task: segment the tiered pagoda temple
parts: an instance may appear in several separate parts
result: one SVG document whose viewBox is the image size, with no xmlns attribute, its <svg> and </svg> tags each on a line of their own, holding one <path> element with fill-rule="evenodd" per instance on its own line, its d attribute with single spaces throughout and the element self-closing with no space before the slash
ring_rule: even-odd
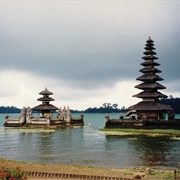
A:
<svg viewBox="0 0 180 180">
<path fill-rule="evenodd" d="M 145 56 L 141 58 L 144 59 L 144 62 L 140 64 L 144 67 L 138 71 L 144 74 L 136 79 L 143 82 L 138 85 L 134 87 L 140 89 L 143 91 L 139 93 L 133 96 L 133 97 L 142 98 L 142 101 L 128 108 L 131 112 L 135 110 L 137 114 L 139 119 L 158 119 L 156 120 L 163 119 L 174 119 L 173 113 L 173 109 L 169 106 L 162 103 L 161 103 L 159 99 L 163 98 L 167 98 L 168 97 L 157 90 L 163 89 L 167 88 L 157 82 L 163 80 L 159 75 L 158 77 L 157 73 L 161 73 L 161 71 L 155 67 L 160 65 L 159 63 L 155 62 L 158 58 L 155 56 L 156 54 L 153 42 L 153 41 L 149 36 L 149 38 L 146 42 L 145 50 L 144 54 Z"/>
<path fill-rule="evenodd" d="M 129 111 L 118 119 L 110 119 L 108 115 L 106 115 L 106 121 L 105 128 L 143 128 L 147 129 L 160 128 L 166 129 L 169 128 L 176 129 L 180 129 L 180 121 L 175 119 L 174 112 L 173 114 L 173 109 L 169 106 L 161 102 L 160 99 L 167 98 L 167 96 L 158 91 L 167 88 L 157 82 L 164 80 L 156 74 L 161 73 L 160 69 L 155 68 L 161 64 L 156 62 L 158 58 L 155 56 L 156 54 L 154 46 L 154 42 L 150 37 L 146 42 L 144 55 L 142 58 L 144 61 L 140 64 L 144 67 L 138 71 L 144 74 L 136 79 L 142 82 L 134 87 L 143 91 L 133 96 L 134 97 L 140 98 L 143 100 L 138 103 L 129 107 L 128 109 Z"/>
<path fill-rule="evenodd" d="M 55 106 L 51 104 L 50 105 L 50 101 L 54 101 L 54 99 L 48 96 L 53 95 L 53 93 L 47 90 L 47 88 L 45 88 L 45 90 L 41 91 L 39 94 L 44 96 L 42 97 L 37 99 L 38 101 L 42 101 L 42 104 L 39 105 L 32 108 L 32 110 L 35 110 L 41 113 L 41 115 L 39 116 L 44 117 L 50 117 L 51 113 L 52 113 L 57 110 L 60 109 Z"/>
<path fill-rule="evenodd" d="M 29 128 L 36 127 L 53 127 L 57 128 L 58 127 L 77 126 L 84 126 L 83 115 L 80 115 L 80 117 L 72 117 L 69 107 L 61 109 L 49 103 L 55 100 L 49 96 L 54 94 L 46 89 L 44 90 L 39 93 L 39 94 L 43 96 L 37 99 L 37 100 L 43 102 L 37 106 L 36 106 L 31 109 L 29 106 L 28 108 L 24 107 L 23 108 L 18 118 L 11 118 L 7 115 L 6 114 L 4 126 L 9 127 L 31 127 Z M 36 111 L 40 114 L 36 117 L 35 116 L 37 113 L 32 114 L 32 110 Z"/>
</svg>

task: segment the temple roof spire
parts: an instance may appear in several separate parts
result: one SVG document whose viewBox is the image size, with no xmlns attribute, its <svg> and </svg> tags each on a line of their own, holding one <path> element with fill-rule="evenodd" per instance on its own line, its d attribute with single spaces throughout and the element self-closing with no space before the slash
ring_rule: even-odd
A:
<svg viewBox="0 0 180 180">
<path fill-rule="evenodd" d="M 160 64 L 156 62 L 158 58 L 155 56 L 153 56 L 157 53 L 153 51 L 156 49 L 154 47 L 154 42 L 151 38 L 150 35 L 148 39 L 146 42 L 144 50 L 145 49 L 146 51 L 142 54 L 145 54 L 145 56 L 141 58 L 145 61 L 140 64 L 141 65 L 144 67 L 138 71 L 144 74 L 142 75 L 135 80 L 138 80 L 143 82 L 139 84 L 134 87 L 142 90 L 140 93 L 134 95 L 133 97 L 141 98 L 142 100 L 141 102 L 137 104 L 130 107 L 128 108 L 136 110 L 140 108 L 146 110 L 153 106 L 154 109 L 158 110 L 163 109 L 168 110 L 172 110 L 172 108 L 168 106 L 160 104 L 159 103 L 159 99 L 163 98 L 167 98 L 167 95 L 164 94 L 158 91 L 160 89 L 166 89 L 166 87 L 158 83 L 158 81 L 162 81 L 164 79 L 159 76 L 155 73 L 161 73 L 161 71 L 155 67 L 160 65 Z M 151 106 L 148 105 L 152 104 L 151 105 Z"/>
<path fill-rule="evenodd" d="M 55 106 L 51 104 L 50 105 L 50 101 L 54 101 L 54 99 L 48 96 L 53 95 L 53 93 L 48 90 L 46 86 L 45 89 L 46 90 L 41 91 L 39 94 L 44 96 L 37 99 L 38 101 L 42 101 L 42 104 L 39 105 L 32 108 L 34 110 L 38 110 L 43 112 L 44 111 L 49 112 L 53 110 L 57 110 L 59 109 Z"/>
</svg>

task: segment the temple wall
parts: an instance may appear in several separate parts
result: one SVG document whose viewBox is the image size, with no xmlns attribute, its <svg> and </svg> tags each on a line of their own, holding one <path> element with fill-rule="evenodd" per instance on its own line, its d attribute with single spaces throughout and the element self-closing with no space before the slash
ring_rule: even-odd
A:
<svg viewBox="0 0 180 180">
<path fill-rule="evenodd" d="M 142 129 L 176 129 L 180 130 L 180 120 L 156 120 L 152 119 L 142 120 L 130 120 L 132 119 L 126 120 L 122 120 L 118 119 L 114 120 L 109 119 L 105 124 L 105 128 L 125 128 Z"/>
</svg>

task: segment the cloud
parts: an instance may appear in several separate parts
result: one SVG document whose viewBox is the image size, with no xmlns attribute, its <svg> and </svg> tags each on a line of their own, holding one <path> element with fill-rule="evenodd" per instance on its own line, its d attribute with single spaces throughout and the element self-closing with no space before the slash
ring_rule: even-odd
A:
<svg viewBox="0 0 180 180">
<path fill-rule="evenodd" d="M 161 77 L 165 79 L 164 83 L 170 92 L 178 92 L 180 85 L 176 84 L 169 88 L 169 85 L 179 80 L 180 74 L 179 68 L 180 66 L 180 54 L 179 49 L 180 43 L 178 30 L 180 29 L 179 14 L 180 2 L 165 2 L 160 1 L 156 2 L 143 1 L 115 1 L 111 2 L 105 1 L 89 1 L 85 2 L 77 1 L 70 1 L 38 2 L 32 1 L 14 2 L 2 2 L 0 5 L 0 71 L 6 74 L 6 79 L 10 79 L 11 75 L 9 71 L 17 72 L 18 77 L 14 76 L 12 81 L 16 80 L 16 85 L 13 84 L 13 91 L 2 89 L 2 95 L 5 97 L 9 96 L 10 92 L 15 95 L 17 93 L 23 94 L 23 91 L 30 91 L 26 89 L 22 87 L 29 87 L 23 79 L 23 75 L 28 76 L 26 79 L 36 86 L 37 93 L 48 84 L 53 89 L 63 89 L 64 94 L 58 96 L 62 99 L 72 99 L 73 102 L 81 95 L 82 102 L 91 102 L 91 98 L 95 102 L 99 102 L 98 98 L 101 93 L 104 97 L 109 93 L 113 96 L 109 91 L 116 92 L 116 88 L 120 91 L 117 95 L 124 93 L 122 88 L 117 88 L 117 84 L 127 82 L 134 82 L 136 78 L 141 75 L 138 71 L 142 68 L 140 65 L 144 50 L 145 42 L 150 35 L 154 39 L 159 64 L 160 62 L 161 66 L 157 67 L 162 71 Z M 64 92 L 69 92 L 72 96 L 69 95 Z M 6 82 L 1 78 L 3 84 Z M 90 105 L 90 103 L 85 105 L 84 107 Z M 125 105 L 129 104 L 127 100 Z M 73 94 L 72 89 L 75 89 Z"/>
<path fill-rule="evenodd" d="M 91 89 L 87 90 L 69 85 L 62 81 L 49 78 L 46 79 L 42 76 L 35 76 L 26 72 L 22 72 L 12 70 L 4 71 L 0 72 L 0 82 L 5 82 L 2 90 L 7 93 L 0 93 L 0 104 L 5 106 L 12 105 L 20 108 L 24 106 L 28 106 L 33 107 L 41 103 L 36 100 L 40 97 L 39 92 L 43 90 L 47 87 L 50 91 L 54 93 L 52 97 L 56 100 L 51 103 L 59 107 L 68 106 L 73 109 L 84 109 L 88 107 L 100 107 L 103 103 L 107 102 L 114 103 L 118 103 L 120 107 L 124 106 L 124 105 L 128 106 L 132 103 L 137 102 L 137 98 L 136 100 L 131 97 L 134 92 L 134 87 L 135 82 L 130 81 L 118 82 L 114 87 L 110 87 L 91 90 Z M 15 79 L 15 81 L 12 80 Z"/>
</svg>

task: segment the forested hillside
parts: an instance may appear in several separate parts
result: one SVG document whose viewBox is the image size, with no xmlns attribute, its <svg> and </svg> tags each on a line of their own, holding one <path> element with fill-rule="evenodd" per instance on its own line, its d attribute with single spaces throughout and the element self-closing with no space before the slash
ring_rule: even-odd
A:
<svg viewBox="0 0 180 180">
<path fill-rule="evenodd" d="M 5 106 L 7 107 L 3 106 L 0 106 L 0 113 L 5 113 L 3 114 L 10 113 L 20 113 L 21 109 L 18 108 L 13 106 Z"/>
<path fill-rule="evenodd" d="M 99 107 L 90 107 L 85 110 L 71 110 L 72 113 L 116 113 L 123 112 L 127 111 L 127 108 L 124 106 L 123 106 L 120 108 L 118 108 L 118 104 L 114 103 L 115 104 L 107 103 L 103 103 L 103 105 L 102 106 L 98 108 Z M 180 98 L 173 98 L 171 95 L 170 98 L 164 99 L 161 100 L 162 103 L 169 105 L 173 108 L 175 113 L 180 113 Z M 18 108 L 13 106 L 0 106 L 0 113 L 5 113 L 3 114 L 10 113 L 20 113 L 21 109 Z"/>
<path fill-rule="evenodd" d="M 174 110 L 174 112 L 179 114 L 180 112 L 180 98 L 173 98 L 171 95 L 170 98 L 164 99 L 160 101 L 163 102 L 163 103 L 171 106 Z"/>
</svg>

